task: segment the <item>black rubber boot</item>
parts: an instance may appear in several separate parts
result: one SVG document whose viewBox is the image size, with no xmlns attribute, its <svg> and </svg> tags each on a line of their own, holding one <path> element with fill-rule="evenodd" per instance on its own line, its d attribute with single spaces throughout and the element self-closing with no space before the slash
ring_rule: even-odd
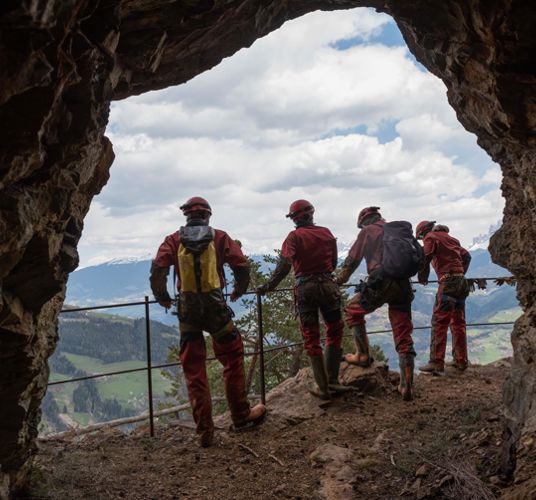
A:
<svg viewBox="0 0 536 500">
<path fill-rule="evenodd" d="M 328 380 L 328 386 L 330 391 L 337 393 L 349 392 L 353 390 L 353 388 L 348 386 L 342 385 L 339 381 L 339 374 L 340 364 L 342 360 L 342 348 L 336 348 L 332 346 L 326 346 L 324 352 L 324 359 Z"/>
<path fill-rule="evenodd" d="M 309 392 L 320 399 L 327 400 L 331 399 L 328 384 L 328 378 L 325 367 L 323 357 L 321 356 L 310 356 L 310 360 L 313 373 L 316 385 L 308 388 Z"/>
<path fill-rule="evenodd" d="M 413 384 L 414 362 L 414 355 L 410 354 L 399 355 L 400 379 L 400 383 L 398 387 L 398 390 L 402 397 L 404 401 L 411 401 L 413 398 Z"/>
</svg>

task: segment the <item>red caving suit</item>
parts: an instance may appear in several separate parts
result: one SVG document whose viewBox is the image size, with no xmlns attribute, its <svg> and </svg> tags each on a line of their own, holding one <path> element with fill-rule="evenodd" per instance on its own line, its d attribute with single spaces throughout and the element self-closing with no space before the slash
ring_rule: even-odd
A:
<svg viewBox="0 0 536 500">
<path fill-rule="evenodd" d="M 228 263 L 237 278 L 237 270 L 248 275 L 242 294 L 249 283 L 249 264 L 238 244 L 223 231 L 215 229 L 212 251 L 215 252 L 217 273 L 219 277 L 219 287 L 206 293 L 180 292 L 179 317 L 181 337 L 180 348 L 180 359 L 186 380 L 188 393 L 198 434 L 213 428 L 211 397 L 206 368 L 206 346 L 202 331 L 211 333 L 215 356 L 224 368 L 225 393 L 234 423 L 243 421 L 249 414 L 250 408 L 246 393 L 244 370 L 244 348 L 242 339 L 232 320 L 232 314 L 223 297 L 224 276 L 223 265 Z M 168 269 L 174 265 L 177 278 L 177 286 L 180 290 L 180 274 L 178 254 L 180 250 L 180 236 L 178 231 L 166 237 L 160 246 L 152 268 Z M 151 283 L 156 300 L 164 295 L 165 282 L 153 287 L 153 278 Z"/>
<path fill-rule="evenodd" d="M 413 327 L 411 312 L 411 304 L 414 296 L 409 279 L 397 279 L 381 276 L 383 226 L 386 222 L 382 219 L 361 229 L 356 240 L 352 246 L 346 259 L 341 272 L 342 281 L 346 281 L 359 265 L 364 257 L 366 261 L 369 277 L 362 291 L 350 300 L 346 308 L 346 320 L 349 327 L 365 323 L 365 315 L 370 313 L 387 303 L 389 319 L 392 327 L 395 346 L 399 355 L 415 355 L 414 346 L 412 337 Z"/>
<path fill-rule="evenodd" d="M 337 264 L 337 247 L 335 238 L 329 229 L 312 224 L 308 224 L 299 227 L 289 233 L 282 246 L 281 253 L 281 260 L 292 264 L 297 283 L 294 292 L 300 320 L 300 328 L 304 341 L 305 350 L 309 356 L 321 356 L 319 315 L 318 310 L 322 314 L 326 327 L 326 345 L 339 349 L 341 347 L 344 325 L 341 312 L 341 298 L 339 288 L 333 278 L 332 274 Z M 274 289 L 286 273 L 276 271 L 270 283 L 270 289 Z M 286 272 L 290 271 L 290 264 Z"/>
<path fill-rule="evenodd" d="M 469 252 L 461 246 L 459 241 L 450 235 L 440 225 L 438 230 L 434 230 L 425 235 L 423 240 L 425 256 L 431 263 L 438 277 L 439 285 L 433 310 L 430 353 L 430 360 L 443 365 L 444 363 L 447 340 L 447 333 L 450 325 L 453 341 L 453 355 L 457 363 L 466 365 L 468 360 L 465 312 L 465 301 L 469 291 L 465 275 L 471 259 Z"/>
</svg>

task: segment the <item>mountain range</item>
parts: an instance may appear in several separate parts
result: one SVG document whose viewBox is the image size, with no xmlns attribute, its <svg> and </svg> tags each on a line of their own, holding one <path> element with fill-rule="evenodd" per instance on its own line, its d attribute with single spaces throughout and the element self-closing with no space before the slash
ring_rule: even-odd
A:
<svg viewBox="0 0 536 500">
<path fill-rule="evenodd" d="M 82 268 L 71 274 L 67 288 L 66 305 L 83 307 L 107 304 L 142 301 L 146 295 L 152 298 L 148 279 L 151 261 L 148 257 L 138 259 L 134 258 L 116 259 L 99 265 Z M 507 286 L 497 287 L 490 283 L 487 290 L 471 294 L 467 302 L 467 316 L 469 321 L 476 322 L 484 321 L 501 310 L 514 308 L 518 306 L 514 288 Z M 508 276 L 510 272 L 493 263 L 487 248 L 490 234 L 476 237 L 470 251 L 472 258 L 471 265 L 468 273 L 468 277 L 495 277 Z M 433 304 L 436 288 L 433 284 L 425 288 L 417 285 L 413 310 L 429 318 Z M 163 309 L 157 306 L 151 306 L 151 317 L 170 325 L 176 324 L 176 317 L 165 313 Z M 143 306 L 132 306 L 115 310 L 119 314 L 134 318 L 143 316 Z M 351 282 L 356 283 L 365 276 L 365 268 L 363 262 L 352 278 Z M 265 273 L 272 266 L 264 263 L 262 255 L 251 255 L 253 260 L 262 264 L 261 268 Z M 341 264 L 351 245 L 339 244 L 339 260 Z M 236 313 L 240 315 L 241 307 L 239 303 L 232 305 Z M 168 289 L 173 291 L 171 272 Z M 491 227 L 490 232 L 497 228 Z M 432 273 L 431 279 L 435 278 Z"/>
</svg>

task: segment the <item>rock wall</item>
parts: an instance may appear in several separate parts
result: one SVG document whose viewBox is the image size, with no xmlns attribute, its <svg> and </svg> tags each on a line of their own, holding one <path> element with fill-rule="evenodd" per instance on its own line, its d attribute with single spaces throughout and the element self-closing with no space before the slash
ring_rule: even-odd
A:
<svg viewBox="0 0 536 500">
<path fill-rule="evenodd" d="M 517 323 L 513 335 L 515 358 L 511 375 L 505 389 L 508 447 L 505 454 L 504 468 L 514 471 L 517 443 L 523 444 L 517 471 L 522 481 L 536 462 L 525 442 L 536 429 L 536 316 L 535 261 L 536 221 L 535 130 L 536 40 L 533 34 L 536 4 L 522 0 L 450 0 L 444 3 L 427 0 L 181 0 L 4 0 L 0 5 L 0 258 L 0 443 L 0 484 L 11 490 L 21 480 L 38 429 L 40 401 L 44 394 L 48 375 L 47 360 L 57 340 L 56 318 L 63 301 L 66 277 L 77 265 L 76 247 L 91 199 L 106 183 L 113 158 L 112 146 L 104 135 L 111 100 L 184 82 L 278 27 L 287 20 L 320 8 L 327 10 L 370 5 L 394 16 L 409 46 L 418 59 L 447 85 L 449 99 L 463 125 L 478 136 L 479 143 L 503 168 L 506 203 L 504 225 L 492 240 L 491 250 L 495 261 L 509 268 L 519 279 L 518 295 L 526 313 Z"/>
</svg>

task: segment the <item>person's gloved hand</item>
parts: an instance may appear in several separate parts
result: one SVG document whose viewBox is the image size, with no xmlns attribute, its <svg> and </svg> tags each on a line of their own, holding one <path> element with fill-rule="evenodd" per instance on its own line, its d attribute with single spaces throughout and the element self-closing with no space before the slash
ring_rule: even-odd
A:
<svg viewBox="0 0 536 500">
<path fill-rule="evenodd" d="M 423 285 L 424 286 L 428 285 L 428 280 L 423 278 L 419 278 L 418 280 L 419 284 Z"/>
<path fill-rule="evenodd" d="M 234 289 L 230 295 L 230 301 L 232 302 L 236 302 L 240 296 L 235 289 Z"/>
<path fill-rule="evenodd" d="M 256 288 L 256 292 L 262 296 L 266 294 L 269 290 L 269 289 L 267 284 L 262 284 L 264 285 L 261 285 Z"/>
<path fill-rule="evenodd" d="M 335 278 L 336 285 L 343 285 L 345 282 L 346 281 L 342 275 L 340 275 Z"/>
<path fill-rule="evenodd" d="M 161 300 L 157 302 L 160 303 L 158 304 L 166 309 L 170 309 L 172 305 L 172 301 L 170 300 Z"/>
</svg>

